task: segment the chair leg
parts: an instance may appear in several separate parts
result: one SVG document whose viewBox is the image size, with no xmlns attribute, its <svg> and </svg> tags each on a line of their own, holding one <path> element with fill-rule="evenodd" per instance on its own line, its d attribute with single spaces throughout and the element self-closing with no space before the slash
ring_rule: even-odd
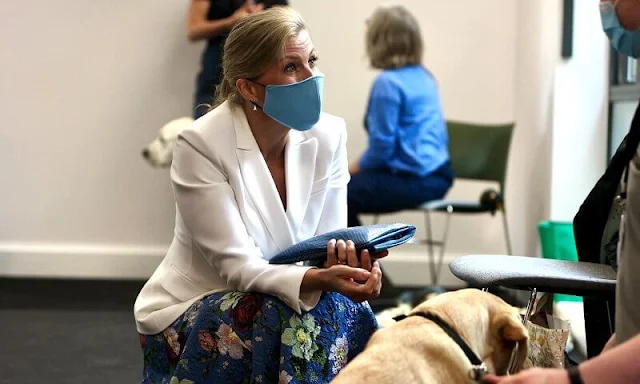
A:
<svg viewBox="0 0 640 384">
<path fill-rule="evenodd" d="M 511 242 L 510 239 L 510 235 L 506 213 L 507 212 L 503 209 L 500 211 L 502 212 L 503 224 L 503 228 L 506 242 L 508 255 L 513 255 Z"/>
<path fill-rule="evenodd" d="M 527 306 L 524 318 L 523 319 L 523 324 L 527 324 L 526 323 L 529 319 L 532 313 L 534 308 L 532 307 L 534 306 L 537 295 L 537 289 L 533 288 L 531 291 L 530 297 Z"/>
<path fill-rule="evenodd" d="M 435 273 L 435 258 L 433 248 L 433 239 L 430 218 L 429 211 L 425 211 L 425 226 L 427 234 L 426 240 L 428 253 L 428 258 L 430 270 L 431 284 L 433 287 L 436 283 L 437 277 Z"/>
<path fill-rule="evenodd" d="M 453 206 L 447 207 L 445 228 L 442 240 L 442 244 L 440 246 L 440 253 L 437 267 L 435 276 L 436 278 L 435 285 L 438 285 L 442 269 L 445 251 L 446 246 L 450 227 L 450 223 L 453 211 Z"/>
<path fill-rule="evenodd" d="M 609 300 L 608 300 L 604 303 L 606 303 L 608 324 L 610 333 L 612 334 L 615 332 L 615 328 L 613 323 L 612 322 L 612 314 L 609 303 Z"/>
</svg>

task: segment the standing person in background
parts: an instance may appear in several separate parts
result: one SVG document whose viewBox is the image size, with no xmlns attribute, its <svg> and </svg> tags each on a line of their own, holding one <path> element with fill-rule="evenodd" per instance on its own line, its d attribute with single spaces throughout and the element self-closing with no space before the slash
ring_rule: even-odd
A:
<svg viewBox="0 0 640 384">
<path fill-rule="evenodd" d="M 267 0 L 263 1 L 247 0 L 191 0 L 187 23 L 187 38 L 193 42 L 207 39 L 207 44 L 201 58 L 201 68 L 196 79 L 196 88 L 192 113 L 195 120 L 205 114 L 209 109 L 208 105 L 213 103 L 215 87 L 220 83 L 222 78 L 221 63 L 223 46 L 229 32 L 238 21 L 244 17 L 275 5 L 288 5 L 287 0 Z"/>
<path fill-rule="evenodd" d="M 444 197 L 452 184 L 453 175 L 449 162 L 447 127 L 443 116 L 436 79 L 422 64 L 423 43 L 418 23 L 408 10 L 401 6 L 378 7 L 368 22 L 366 37 L 366 49 L 372 67 L 382 70 L 372 85 L 364 124 L 369 134 L 369 145 L 364 155 L 350 166 L 351 181 L 348 185 L 348 226 L 359 226 L 358 213 L 387 213 L 414 208 L 426 202 Z"/>
</svg>

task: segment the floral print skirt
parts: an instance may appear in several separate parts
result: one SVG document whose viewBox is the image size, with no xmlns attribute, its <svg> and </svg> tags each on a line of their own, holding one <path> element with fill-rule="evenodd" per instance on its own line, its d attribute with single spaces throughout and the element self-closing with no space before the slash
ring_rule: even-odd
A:
<svg viewBox="0 0 640 384">
<path fill-rule="evenodd" d="M 375 317 L 367 302 L 359 304 L 337 293 L 324 293 L 318 305 L 312 310 L 299 315 L 275 297 L 262 294 L 228 291 L 211 294 L 196 302 L 164 332 L 154 335 L 140 335 L 144 358 L 143 383 L 191 384 L 200 383 L 327 383 L 353 358 L 363 350 L 369 338 L 377 328 Z"/>
</svg>

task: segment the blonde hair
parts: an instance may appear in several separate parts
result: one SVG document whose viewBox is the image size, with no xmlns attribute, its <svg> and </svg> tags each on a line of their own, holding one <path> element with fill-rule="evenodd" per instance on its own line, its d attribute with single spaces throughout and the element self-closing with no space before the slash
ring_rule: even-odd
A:
<svg viewBox="0 0 640 384">
<path fill-rule="evenodd" d="M 214 108 L 227 100 L 240 104 L 244 102 L 236 87 L 236 80 L 241 79 L 254 79 L 260 76 L 267 68 L 284 55 L 288 42 L 302 31 L 307 29 L 305 22 L 299 13 L 287 6 L 277 6 L 241 19 L 233 28 L 229 34 L 224 45 L 222 62 L 223 76 L 222 80 L 216 89 Z"/>
<path fill-rule="evenodd" d="M 399 5 L 378 7 L 368 21 L 368 26 L 366 36 L 366 50 L 372 66 L 379 69 L 397 68 L 409 65 L 418 65 L 422 63 L 423 49 L 423 42 L 419 25 L 417 21 L 405 7 Z"/>
</svg>

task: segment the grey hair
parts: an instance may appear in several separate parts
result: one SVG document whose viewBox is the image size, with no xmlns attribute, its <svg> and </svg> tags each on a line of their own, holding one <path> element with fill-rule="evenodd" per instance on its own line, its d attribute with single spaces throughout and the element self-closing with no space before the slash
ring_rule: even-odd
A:
<svg viewBox="0 0 640 384">
<path fill-rule="evenodd" d="M 424 46 L 418 22 L 406 8 L 400 5 L 379 6 L 368 21 L 368 26 L 366 36 L 366 50 L 372 66 L 379 69 L 397 68 L 409 65 L 421 65 Z"/>
</svg>

